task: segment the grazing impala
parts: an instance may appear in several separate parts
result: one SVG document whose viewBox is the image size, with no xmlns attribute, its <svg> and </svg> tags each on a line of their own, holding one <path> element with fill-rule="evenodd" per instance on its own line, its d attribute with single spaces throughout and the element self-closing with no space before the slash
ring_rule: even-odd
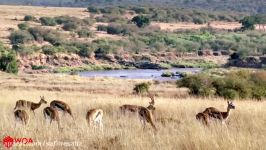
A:
<svg viewBox="0 0 266 150">
<path fill-rule="evenodd" d="M 126 114 L 126 112 L 128 112 L 137 113 L 142 106 L 135 105 L 131 105 L 125 104 L 127 105 L 123 105 L 119 107 L 121 112 L 123 113 L 121 114 Z M 147 107 L 145 107 L 153 113 L 155 109 L 154 104 L 155 106 L 154 96 L 152 96 L 149 92 L 149 97 L 151 100 L 151 102 L 149 102 L 149 106 Z"/>
<path fill-rule="evenodd" d="M 49 120 L 51 125 L 52 121 L 56 121 L 58 125 L 58 129 L 60 130 L 61 129 L 60 125 L 60 121 L 58 111 L 55 109 L 51 107 L 46 107 L 45 109 L 44 107 L 43 113 L 45 120 Z"/>
<path fill-rule="evenodd" d="M 64 114 L 67 113 L 73 118 L 72 112 L 69 106 L 69 105 L 62 101 L 56 100 L 55 100 L 50 103 L 50 107 L 51 107 L 59 111 L 62 111 Z"/>
<path fill-rule="evenodd" d="M 225 124 L 225 121 L 229 118 L 230 114 L 230 110 L 233 109 L 235 109 L 235 104 L 234 106 L 233 102 L 231 102 L 227 101 L 227 111 L 225 112 L 220 111 L 217 109 L 213 107 L 206 108 L 202 113 L 202 115 L 203 113 L 205 118 L 207 115 L 207 121 L 204 122 L 208 122 L 210 120 L 217 120 L 221 121 L 222 124 Z M 196 118 L 199 120 L 198 118 L 202 118 L 201 119 L 204 117 L 198 117 L 200 116 L 199 114 L 201 113 L 197 114 Z"/>
<path fill-rule="evenodd" d="M 209 115 L 201 112 L 196 115 L 196 119 L 202 122 L 203 124 L 208 126 L 209 124 Z"/>
<path fill-rule="evenodd" d="M 88 111 L 86 115 L 86 119 L 88 123 L 89 126 L 97 127 L 98 125 L 101 129 L 102 131 L 103 129 L 103 125 L 102 121 L 103 115 L 103 110 L 101 109 L 92 109 Z"/>
<path fill-rule="evenodd" d="M 16 102 L 16 106 L 15 106 L 14 110 L 22 108 L 25 108 L 31 110 L 34 114 L 35 115 L 34 109 L 35 110 L 40 107 L 42 103 L 46 104 L 47 102 L 46 100 L 45 102 L 44 96 L 40 96 L 40 100 L 39 103 L 35 103 L 30 101 L 23 100 L 19 100 Z"/>
<path fill-rule="evenodd" d="M 155 131 L 157 131 L 157 129 L 154 123 L 153 116 L 149 109 L 144 107 L 140 107 L 138 113 L 140 120 L 143 125 L 144 129 L 146 126 L 146 122 L 150 124 L 152 126 Z"/>
<path fill-rule="evenodd" d="M 17 110 L 14 112 L 15 120 L 17 122 L 22 122 L 22 124 L 27 125 L 29 120 L 29 116 L 25 110 L 19 110 L 21 109 Z"/>
</svg>

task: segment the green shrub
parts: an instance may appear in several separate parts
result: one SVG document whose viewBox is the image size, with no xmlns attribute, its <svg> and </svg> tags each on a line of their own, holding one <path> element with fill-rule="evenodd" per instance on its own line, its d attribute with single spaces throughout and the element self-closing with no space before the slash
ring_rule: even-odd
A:
<svg viewBox="0 0 266 150">
<path fill-rule="evenodd" d="M 31 66 L 32 70 L 41 70 L 49 68 L 46 66 L 39 66 L 33 65 Z"/>
<path fill-rule="evenodd" d="M 6 50 L 6 51 L 0 53 L 0 70 L 10 73 L 12 73 L 16 74 L 18 71 L 18 66 L 16 57 L 15 53 L 10 50 Z"/>
<path fill-rule="evenodd" d="M 79 30 L 78 29 L 77 33 L 79 37 L 79 38 L 83 38 L 92 37 L 90 38 L 94 37 L 94 33 L 88 29 L 84 28 L 83 28 Z"/>
<path fill-rule="evenodd" d="M 142 27 L 148 26 L 150 23 L 150 19 L 147 17 L 140 15 L 142 16 L 137 16 L 133 17 L 131 21 L 137 25 L 137 26 L 141 28 Z"/>
<path fill-rule="evenodd" d="M 24 17 L 24 21 L 33 21 L 37 19 L 33 16 L 31 15 L 27 15 Z"/>
<path fill-rule="evenodd" d="M 21 30 L 27 30 L 29 27 L 30 26 L 26 23 L 20 23 L 19 25 L 18 23 L 18 28 Z"/>
<path fill-rule="evenodd" d="M 53 55 L 57 53 L 57 48 L 53 46 L 47 45 L 46 45 L 42 47 L 42 52 L 47 55 Z"/>
<path fill-rule="evenodd" d="M 15 45 L 20 44 L 24 44 L 33 40 L 33 38 L 29 32 L 25 31 L 16 31 L 12 32 L 9 38 L 11 42 L 11 44 Z"/>
<path fill-rule="evenodd" d="M 145 92 L 149 92 L 150 86 L 152 84 L 148 83 L 138 83 L 140 84 L 136 84 L 133 89 L 133 92 L 137 94 L 143 94 Z"/>
<path fill-rule="evenodd" d="M 21 55 L 27 55 L 32 54 L 38 51 L 40 49 L 35 45 L 30 46 L 20 45 L 13 45 L 13 50 L 14 50 Z"/>
<path fill-rule="evenodd" d="M 73 31 L 77 29 L 78 27 L 77 23 L 73 22 L 68 22 L 64 24 L 62 28 L 66 31 Z"/>
<path fill-rule="evenodd" d="M 48 31 L 47 30 L 40 27 L 35 27 L 33 28 L 29 28 L 28 31 L 33 37 L 36 41 L 42 42 L 44 40 L 43 36 L 46 34 L 47 34 Z"/>
<path fill-rule="evenodd" d="M 200 75 L 195 75 L 187 76 L 182 79 L 178 81 L 177 82 L 178 87 L 186 87 L 190 89 L 190 93 L 194 95 L 203 96 L 212 96 L 214 94 L 214 90 L 212 86 L 212 78 L 204 74 L 198 74 Z"/>
<path fill-rule="evenodd" d="M 165 72 L 163 72 L 161 76 L 164 77 L 173 77 L 175 74 L 173 72 L 167 71 Z"/>
<path fill-rule="evenodd" d="M 90 56 L 93 51 L 95 50 L 95 46 L 92 44 L 88 45 L 84 45 L 83 47 L 79 47 L 79 52 L 77 53 L 81 56 L 86 57 Z"/>
<path fill-rule="evenodd" d="M 61 33 L 53 31 L 51 31 L 47 32 L 47 33 L 43 35 L 43 39 L 48 42 L 55 46 L 58 46 L 62 44 L 64 40 L 63 39 Z"/>
<path fill-rule="evenodd" d="M 99 9 L 98 8 L 93 6 L 90 6 L 87 8 L 88 12 L 93 13 L 99 13 Z"/>
<path fill-rule="evenodd" d="M 266 80 L 264 77 L 266 76 L 266 72 L 257 72 L 253 73 L 245 71 L 238 71 L 234 72 L 231 72 L 227 74 L 222 77 L 215 77 L 208 75 L 198 74 L 200 75 L 194 75 L 188 76 L 178 81 L 177 82 L 178 87 L 186 87 L 190 89 L 190 93 L 195 95 L 202 96 L 206 96 L 215 94 L 215 95 L 223 97 L 226 99 L 234 99 L 238 98 L 243 99 L 251 98 L 259 100 L 266 97 Z"/>
<path fill-rule="evenodd" d="M 41 17 L 40 20 L 41 24 L 45 26 L 53 26 L 57 25 L 57 23 L 54 18 L 48 17 Z"/>
</svg>

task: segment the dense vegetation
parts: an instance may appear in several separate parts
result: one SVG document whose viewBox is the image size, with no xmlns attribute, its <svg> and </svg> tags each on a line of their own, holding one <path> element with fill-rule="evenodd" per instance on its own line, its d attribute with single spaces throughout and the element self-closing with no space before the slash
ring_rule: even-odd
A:
<svg viewBox="0 0 266 150">
<path fill-rule="evenodd" d="M 125 14 L 126 12 L 138 14 L 140 18 L 144 16 L 147 17 L 152 21 L 165 22 L 193 22 L 197 24 L 201 24 L 206 23 L 212 21 L 237 21 L 241 19 L 245 14 L 243 13 L 229 12 L 219 11 L 209 11 L 198 9 L 186 9 L 167 7 L 113 7 L 97 7 L 89 6 L 88 9 L 89 12 L 95 14 L 100 14 L 98 13 L 104 14 L 104 16 L 97 19 L 103 22 L 104 18 L 113 18 L 108 20 L 110 22 L 116 18 L 116 20 L 120 16 Z"/>
<path fill-rule="evenodd" d="M 0 43 L 0 71 L 4 71 L 10 73 L 17 73 L 18 71 L 18 66 L 17 62 L 16 55 L 13 51 L 5 47 L 4 47 L 2 43 Z"/>
<path fill-rule="evenodd" d="M 77 40 L 69 40 L 70 36 L 74 37 L 85 38 L 92 38 L 95 34 L 87 27 L 92 25 L 96 20 L 88 18 L 82 19 L 66 16 L 53 17 L 55 18 L 45 17 L 40 18 L 40 21 L 43 26 L 57 25 L 61 25 L 63 30 L 72 32 L 68 35 L 57 30 L 40 27 L 29 27 L 27 23 L 22 23 L 18 25 L 20 30 L 12 32 L 10 38 L 12 44 L 16 51 L 20 53 L 32 53 L 39 50 L 36 47 L 22 46 L 35 41 L 40 42 L 45 41 L 49 42 L 52 46 L 47 45 L 42 47 L 41 50 L 46 54 L 52 55 L 59 52 L 71 53 L 75 53 L 85 57 L 90 56 L 91 53 L 95 53 L 95 57 L 101 57 L 111 53 L 116 54 L 118 49 L 122 49 L 132 53 L 139 53 L 147 50 L 152 53 L 157 52 L 174 52 L 178 54 L 186 52 L 196 52 L 200 55 L 202 50 L 213 50 L 216 55 L 227 55 L 232 52 L 236 52 L 242 57 L 250 55 L 261 55 L 266 53 L 266 34 L 262 32 L 252 31 L 221 31 L 210 28 L 196 30 L 168 32 L 162 31 L 155 27 L 150 27 L 146 17 L 142 16 L 136 16 L 135 19 L 136 27 L 132 21 L 125 23 L 120 23 L 114 22 L 106 26 L 102 25 L 98 25 L 98 30 L 107 32 L 109 34 L 115 34 L 128 37 L 121 40 L 114 40 L 110 39 L 100 40 L 93 40 L 90 42 L 84 42 Z M 136 22 L 141 22 L 140 25 Z"/>
<path fill-rule="evenodd" d="M 190 89 L 190 93 L 194 95 L 201 96 L 214 96 L 214 95 L 223 97 L 227 99 L 237 99 L 235 98 L 244 99 L 251 98 L 259 100 L 266 97 L 266 73 L 265 71 L 261 71 L 251 72 L 242 70 L 240 71 L 235 71 L 227 73 L 221 76 L 206 74 L 191 75 L 184 78 L 177 82 L 178 87 L 186 87 Z"/>
</svg>

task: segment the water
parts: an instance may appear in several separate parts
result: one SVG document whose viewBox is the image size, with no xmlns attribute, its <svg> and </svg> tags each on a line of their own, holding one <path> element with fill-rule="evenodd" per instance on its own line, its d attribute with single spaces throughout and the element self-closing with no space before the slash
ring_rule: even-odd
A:
<svg viewBox="0 0 266 150">
<path fill-rule="evenodd" d="M 126 70 L 120 69 L 122 70 L 111 70 L 93 71 L 89 71 L 81 72 L 77 73 L 81 76 L 86 77 L 111 77 L 115 78 L 134 79 L 145 79 L 164 80 L 176 80 L 181 78 L 179 76 L 169 77 L 161 77 L 162 73 L 168 71 L 175 73 L 178 72 L 188 72 L 197 73 L 201 71 L 201 69 L 197 68 L 174 68 L 172 69 L 161 70 L 149 69 L 140 69 Z"/>
</svg>

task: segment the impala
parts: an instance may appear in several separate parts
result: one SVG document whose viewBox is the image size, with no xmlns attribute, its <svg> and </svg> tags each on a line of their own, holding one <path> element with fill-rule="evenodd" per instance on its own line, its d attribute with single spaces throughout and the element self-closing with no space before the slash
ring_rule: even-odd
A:
<svg viewBox="0 0 266 150">
<path fill-rule="evenodd" d="M 229 118 L 230 114 L 230 110 L 233 109 L 235 109 L 235 105 L 231 102 L 227 101 L 227 111 L 225 112 L 220 111 L 216 108 L 212 107 L 207 108 L 201 113 L 205 116 L 203 118 L 202 115 L 198 114 L 197 114 L 196 118 L 199 120 L 198 118 L 202 119 L 207 118 L 205 122 L 209 123 L 207 122 L 210 120 L 217 120 L 221 121 L 222 124 L 225 124 L 225 121 Z M 200 116 L 202 117 L 199 117 Z"/>
<path fill-rule="evenodd" d="M 200 121 L 205 125 L 209 125 L 209 115 L 205 113 L 200 112 L 200 114 L 199 112 L 196 116 L 196 119 Z"/>
<path fill-rule="evenodd" d="M 22 124 L 27 125 L 29 120 L 29 116 L 25 110 L 19 110 L 21 109 L 17 110 L 14 112 L 15 120 L 17 122 L 22 122 Z M 15 125 L 16 127 L 16 124 Z"/>
<path fill-rule="evenodd" d="M 128 112 L 137 113 L 142 106 L 134 105 L 130 105 L 126 104 L 124 105 L 123 105 L 119 107 L 121 112 L 123 113 L 121 114 L 126 114 L 126 112 Z M 147 107 L 145 107 L 153 113 L 155 109 L 154 104 L 155 106 L 154 96 L 152 96 L 149 92 L 149 97 L 151 100 L 151 102 L 149 102 L 149 106 Z"/>
<path fill-rule="evenodd" d="M 72 112 L 68 104 L 62 101 L 57 100 L 53 100 L 50 104 L 50 108 L 51 107 L 59 111 L 62 111 L 64 114 L 67 113 L 73 118 Z"/>
<path fill-rule="evenodd" d="M 47 101 L 45 101 L 44 96 L 40 96 L 40 100 L 39 103 L 35 103 L 30 101 L 23 100 L 19 100 L 16 102 L 16 106 L 15 106 L 14 110 L 22 108 L 25 108 L 31 110 L 34 114 L 35 115 L 34 109 L 35 110 L 40 107 L 42 103 L 47 104 Z"/>
<path fill-rule="evenodd" d="M 156 132 L 157 130 L 157 129 L 154 123 L 153 116 L 149 109 L 144 107 L 140 107 L 139 110 L 138 114 L 141 122 L 142 123 L 144 128 L 146 127 L 146 122 L 150 124 Z"/>
<path fill-rule="evenodd" d="M 43 113 L 45 120 L 51 121 L 50 122 L 51 125 L 52 121 L 56 121 L 58 126 L 59 131 L 61 129 L 59 115 L 57 110 L 51 107 L 46 107 L 45 109 L 44 107 Z"/>
<path fill-rule="evenodd" d="M 86 119 L 88 123 L 89 126 L 97 127 L 98 125 L 101 129 L 102 131 L 103 129 L 103 125 L 102 121 L 103 115 L 103 110 L 101 109 L 92 109 L 88 111 L 86 115 Z"/>
</svg>

